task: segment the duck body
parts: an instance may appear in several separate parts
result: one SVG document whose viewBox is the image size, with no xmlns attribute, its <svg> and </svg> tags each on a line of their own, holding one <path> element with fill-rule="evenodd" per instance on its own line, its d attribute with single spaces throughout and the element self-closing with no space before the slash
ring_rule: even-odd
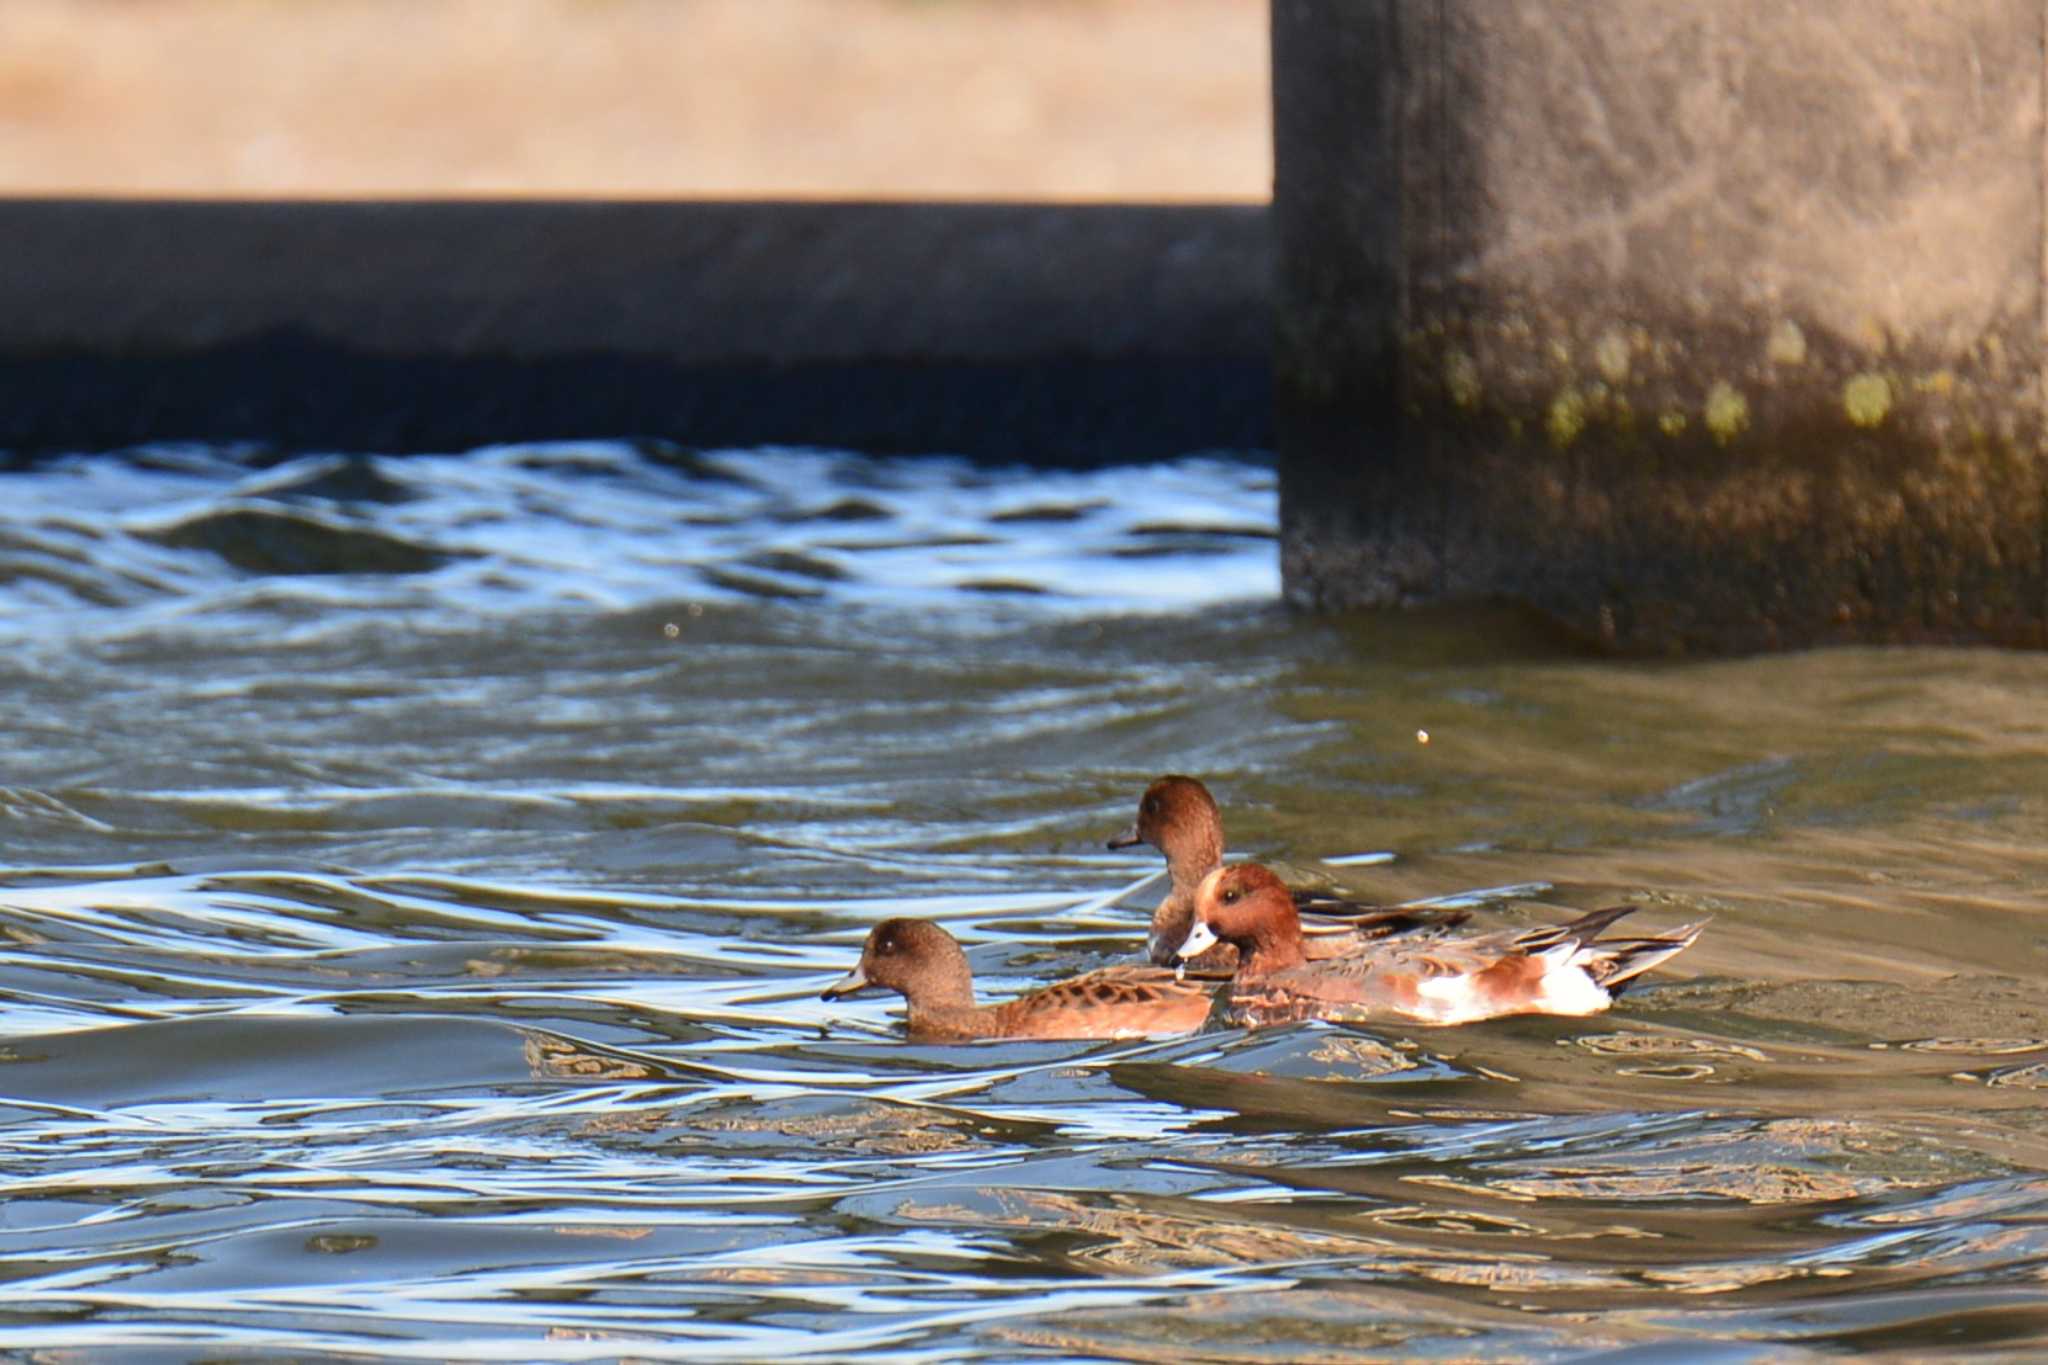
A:
<svg viewBox="0 0 2048 1365">
<path fill-rule="evenodd" d="M 1239 968 L 1218 1000 L 1218 1014 L 1232 1025 L 1258 1027 L 1309 1019 L 1349 1022 L 1392 1022 L 1444 1026 L 1520 1014 L 1589 1015 L 1606 1010 L 1624 985 L 1692 944 L 1705 925 L 1703 921 L 1652 937 L 1600 939 L 1597 935 L 1634 909 L 1627 906 L 1592 912 L 1563 925 L 1454 938 L 1390 939 L 1339 957 L 1312 961 L 1306 954 L 1291 898 L 1277 876 L 1255 864 L 1242 864 L 1211 874 L 1197 891 L 1195 924 L 1181 951 L 1200 955 L 1214 939 L 1233 943 L 1240 950 Z"/>
<path fill-rule="evenodd" d="M 1112 850 L 1148 843 L 1165 856 L 1171 881 L 1168 892 L 1153 913 L 1148 932 L 1148 957 L 1159 966 L 1175 965 L 1177 952 L 1195 922 L 1196 893 L 1204 878 L 1222 866 L 1225 846 L 1220 808 L 1199 778 L 1167 774 L 1151 783 L 1141 798 L 1134 825 L 1106 844 Z M 1304 951 L 1312 961 L 1345 956 L 1373 942 L 1401 936 L 1437 934 L 1465 922 L 1471 913 L 1463 908 L 1374 906 L 1309 890 L 1289 890 L 1303 930 Z M 1228 977 L 1236 970 L 1240 956 L 1235 946 L 1219 941 L 1194 959 L 1180 961 L 1181 968 L 1195 976 Z"/>
<path fill-rule="evenodd" d="M 838 999 L 872 987 L 902 993 L 908 1004 L 907 1034 L 914 1041 L 946 1042 L 985 1039 L 1119 1039 L 1191 1032 L 1205 1024 L 1213 1005 L 1214 984 L 1185 980 L 1175 972 L 1153 967 L 1111 967 L 1092 971 L 996 1005 L 975 1005 L 970 967 L 957 941 L 939 925 L 901 918 L 882 921 L 870 932 L 858 966 L 823 992 L 823 999 Z"/>
<path fill-rule="evenodd" d="M 1375 942 L 1412 936 L 1421 939 L 1431 938 L 1468 921 L 1471 911 L 1461 907 L 1378 907 L 1336 898 L 1316 892 L 1289 888 L 1302 931 L 1304 955 L 1311 961 L 1339 959 L 1360 951 Z M 1148 957 L 1160 966 L 1176 962 L 1176 951 L 1196 922 L 1193 895 L 1180 899 L 1170 894 L 1154 912 L 1147 939 Z M 1234 975 L 1241 957 L 1236 946 L 1218 941 L 1194 959 L 1178 962 L 1182 970 L 1197 977 L 1221 979 Z"/>
</svg>

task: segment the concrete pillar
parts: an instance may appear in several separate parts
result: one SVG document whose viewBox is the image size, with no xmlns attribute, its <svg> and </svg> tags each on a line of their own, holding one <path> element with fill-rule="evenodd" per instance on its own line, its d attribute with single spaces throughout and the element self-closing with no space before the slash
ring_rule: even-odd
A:
<svg viewBox="0 0 2048 1365">
<path fill-rule="evenodd" d="M 2044 5 L 2028 0 L 1273 0 L 1279 334 L 1276 361 L 1286 593 L 1297 603 L 1334 608 L 1502 598 L 1528 602 L 1610 646 L 1631 651 L 1738 650 L 1841 640 L 2048 640 L 2042 433 Z"/>
</svg>

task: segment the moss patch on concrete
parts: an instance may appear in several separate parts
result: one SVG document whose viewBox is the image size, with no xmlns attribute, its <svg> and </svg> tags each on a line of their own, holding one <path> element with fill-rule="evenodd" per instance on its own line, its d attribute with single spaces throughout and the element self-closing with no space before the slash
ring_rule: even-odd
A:
<svg viewBox="0 0 2048 1365">
<path fill-rule="evenodd" d="M 1333 413 L 1313 459 L 1289 452 L 1282 562 L 1290 598 L 1327 607 L 1509 598 L 1529 603 L 1603 645 L 1627 653 L 1747 650 L 1853 640 L 1981 640 L 2048 644 L 2048 555 L 2038 534 L 2048 510 L 2039 385 L 2022 361 L 2034 344 L 2017 316 L 2000 331 L 1942 346 L 1887 334 L 1881 351 L 1804 319 L 1765 316 L 1719 327 L 1631 318 L 1557 319 L 1522 301 L 1467 320 L 1431 319 L 1408 331 L 1400 353 L 1398 450 L 1374 440 L 1365 460 Z M 1299 402 L 1282 372 L 1283 402 Z"/>
<path fill-rule="evenodd" d="M 1858 373 L 1845 382 L 1842 391 L 1842 408 L 1849 422 L 1860 428 L 1874 428 L 1882 423 L 1892 407 L 1892 392 L 1890 383 L 1883 375 L 1867 371 Z"/>
</svg>

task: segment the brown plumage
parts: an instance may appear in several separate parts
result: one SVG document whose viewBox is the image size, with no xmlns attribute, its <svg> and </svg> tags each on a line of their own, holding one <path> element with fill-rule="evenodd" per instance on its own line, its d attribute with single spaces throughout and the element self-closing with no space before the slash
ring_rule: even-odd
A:
<svg viewBox="0 0 2048 1365">
<path fill-rule="evenodd" d="M 974 1004 L 971 969 L 957 941 L 942 926 L 919 920 L 896 918 L 877 923 L 867 938 L 858 966 L 822 993 L 822 999 L 837 999 L 871 987 L 902 993 L 908 1003 L 908 1035 L 915 1042 L 1008 1038 L 1067 1039 L 1121 1038 L 1190 1032 L 1202 1026 L 1211 1008 L 1214 985 L 1180 980 L 1174 972 L 1148 967 L 1112 967 L 1091 972 L 993 1006 Z"/>
<path fill-rule="evenodd" d="M 1289 890 L 1271 871 L 1254 863 L 1214 871 L 1197 887 L 1195 923 L 1182 950 L 1199 955 L 1218 939 L 1238 947 L 1241 965 L 1219 1002 L 1227 1021 L 1253 1027 L 1311 1018 L 1449 1025 L 1520 1013 L 1583 1015 L 1604 1011 L 1624 984 L 1689 946 L 1705 926 L 1701 921 L 1655 937 L 1600 940 L 1598 934 L 1635 908 L 1626 906 L 1592 912 L 1564 925 L 1469 936 L 1385 939 L 1340 958 L 1310 961 Z"/>
<path fill-rule="evenodd" d="M 1161 967 L 1175 964 L 1175 952 L 1193 926 L 1195 893 L 1205 876 L 1222 866 L 1225 846 L 1220 809 L 1201 780 L 1181 775 L 1166 775 L 1151 783 L 1141 798 L 1135 824 L 1106 845 L 1113 850 L 1145 843 L 1163 853 L 1168 866 L 1171 887 L 1151 918 L 1147 955 Z M 1376 939 L 1420 932 L 1438 933 L 1470 918 L 1465 909 L 1377 907 L 1307 891 L 1291 891 L 1291 896 L 1302 921 L 1306 954 L 1312 959 L 1345 955 Z M 1228 976 L 1237 966 L 1237 949 L 1221 943 L 1183 966 L 1197 975 Z"/>
</svg>

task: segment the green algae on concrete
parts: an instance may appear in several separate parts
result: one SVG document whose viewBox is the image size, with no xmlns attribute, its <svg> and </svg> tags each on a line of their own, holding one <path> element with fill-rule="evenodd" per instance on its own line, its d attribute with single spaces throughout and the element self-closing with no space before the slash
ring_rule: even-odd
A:
<svg viewBox="0 0 2048 1365">
<path fill-rule="evenodd" d="M 1469 354 L 1453 349 L 1445 357 L 1443 371 L 1445 391 L 1453 404 L 1462 409 L 1470 409 L 1478 406 L 1483 390 L 1477 365 Z"/>
<path fill-rule="evenodd" d="M 1842 391 L 1842 404 L 1844 412 L 1850 422 L 1859 427 L 1868 428 L 1877 426 L 1883 422 L 1892 405 L 1891 385 L 1883 375 L 1869 372 L 1861 372 L 1851 377 L 1844 385 Z"/>
<path fill-rule="evenodd" d="M 1796 366 L 1802 364 L 1806 355 L 1806 343 L 1804 333 L 1796 323 L 1788 319 L 1780 322 L 1772 329 L 1767 345 L 1767 356 L 1775 364 L 1785 366 Z"/>
<path fill-rule="evenodd" d="M 1587 397 L 1574 387 L 1568 386 L 1558 392 L 1550 405 L 1546 418 L 1546 429 L 1553 445 L 1562 448 L 1573 444 L 1586 425 Z"/>
<path fill-rule="evenodd" d="M 1609 329 L 1601 333 L 1594 344 L 1594 360 L 1600 372 L 1609 383 L 1619 385 L 1628 379 L 1631 366 L 1631 347 L 1628 339 L 1619 329 Z"/>
<path fill-rule="evenodd" d="M 1747 430 L 1750 420 L 1750 408 L 1747 398 L 1731 384 L 1723 380 L 1714 383 L 1708 391 L 1703 408 L 1703 418 L 1707 428 L 1718 442 L 1725 445 Z"/>
</svg>

